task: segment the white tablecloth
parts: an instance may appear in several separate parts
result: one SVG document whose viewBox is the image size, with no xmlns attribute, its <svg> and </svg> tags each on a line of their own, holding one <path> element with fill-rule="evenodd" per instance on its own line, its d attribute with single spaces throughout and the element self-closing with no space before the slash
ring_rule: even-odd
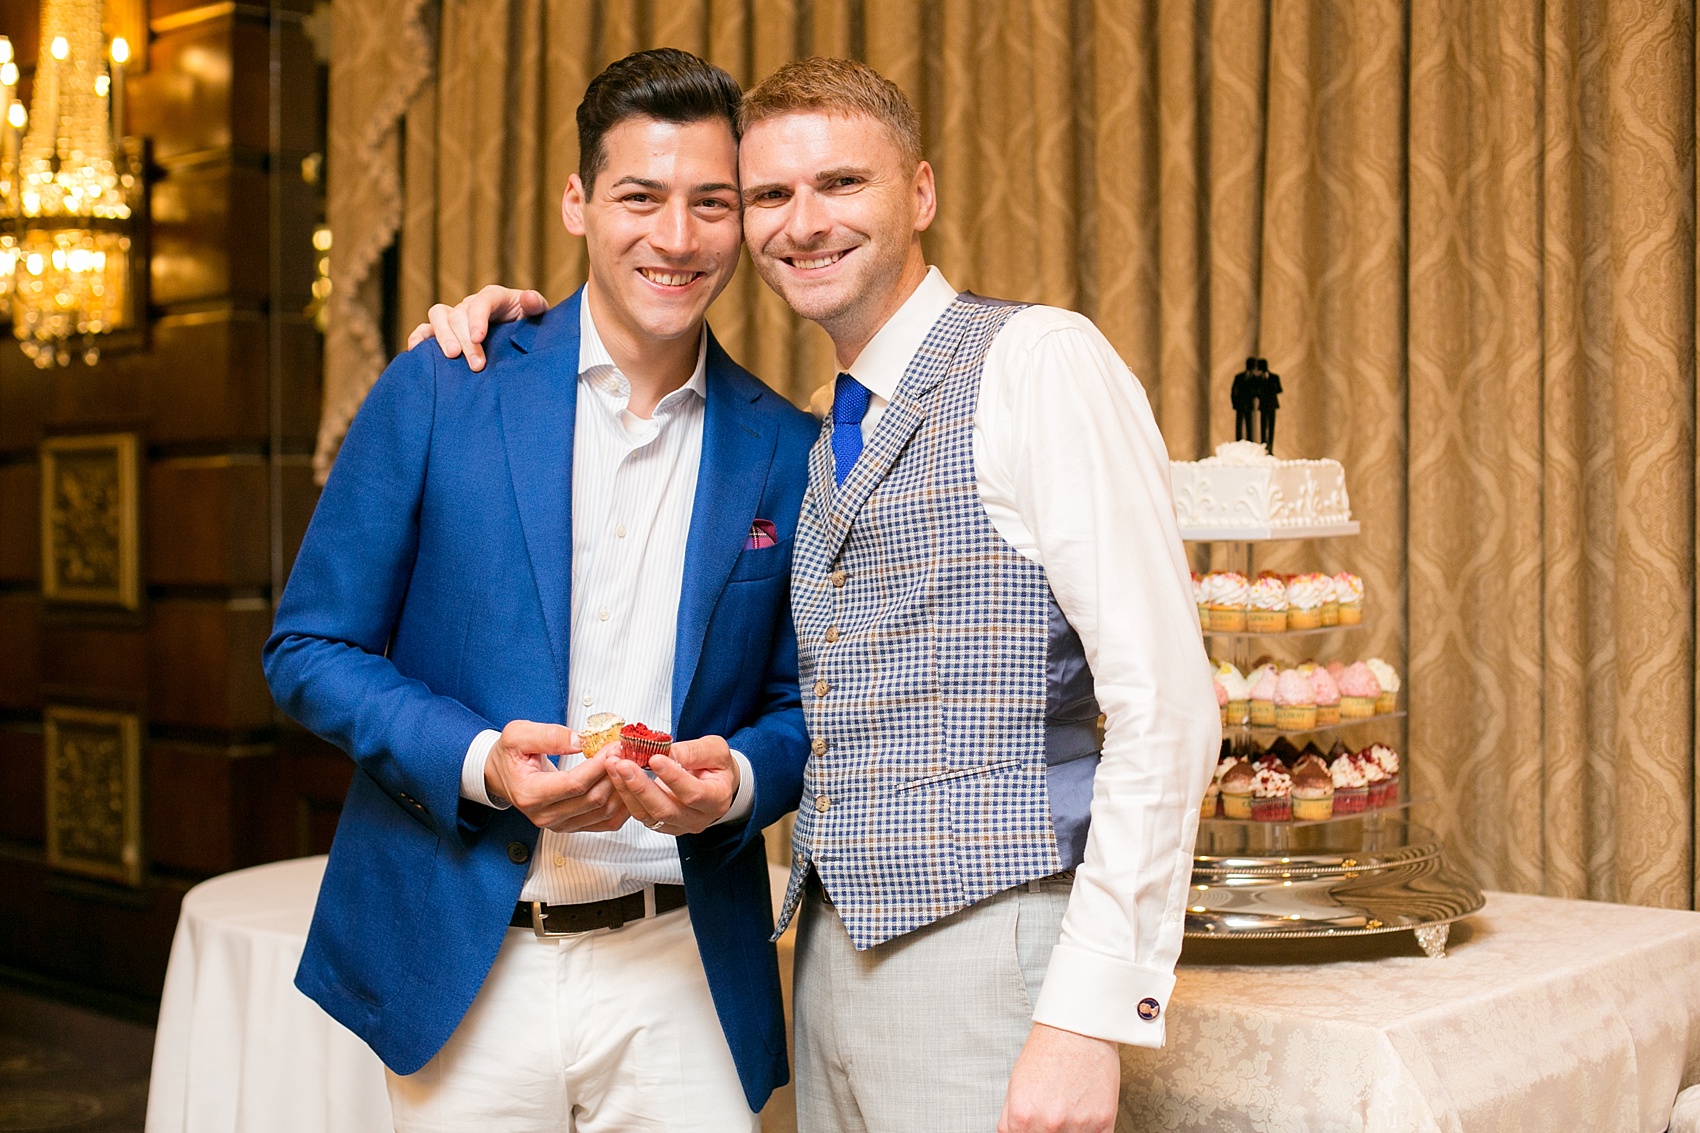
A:
<svg viewBox="0 0 1700 1133">
<path fill-rule="evenodd" d="M 378 1133 L 392 1128 L 382 1065 L 368 1047 L 292 986 L 326 859 L 317 857 L 270 864 L 221 876 L 196 886 L 185 897 L 170 956 L 157 1029 L 146 1122 L 147 1133 Z"/>
<path fill-rule="evenodd" d="M 1415 955 L 1330 963 L 1198 964 L 1183 958 L 1168 1022 L 1168 1046 L 1160 1052 L 1125 1049 L 1122 1129 L 1276 1133 L 1484 1133 L 1501 1130 L 1663 1133 L 1679 1090 L 1700 1081 L 1700 914 L 1494 893 L 1441 961 Z"/>
</svg>

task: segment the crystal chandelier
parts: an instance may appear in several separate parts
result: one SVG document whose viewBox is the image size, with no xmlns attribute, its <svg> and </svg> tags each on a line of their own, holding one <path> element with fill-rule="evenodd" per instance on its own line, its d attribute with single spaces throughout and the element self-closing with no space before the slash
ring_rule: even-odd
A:
<svg viewBox="0 0 1700 1133">
<path fill-rule="evenodd" d="M 67 366 L 75 352 L 91 366 L 99 359 L 99 336 L 134 325 L 136 302 L 132 258 L 143 184 L 140 141 L 123 137 L 124 65 L 130 56 L 126 42 L 116 37 L 105 51 L 101 0 L 42 0 L 41 45 L 29 111 L 15 97 L 19 76 L 9 40 L 0 39 L 0 100 L 5 106 L 5 123 L 0 128 L 0 297 L 9 308 L 15 337 L 38 367 Z"/>
</svg>

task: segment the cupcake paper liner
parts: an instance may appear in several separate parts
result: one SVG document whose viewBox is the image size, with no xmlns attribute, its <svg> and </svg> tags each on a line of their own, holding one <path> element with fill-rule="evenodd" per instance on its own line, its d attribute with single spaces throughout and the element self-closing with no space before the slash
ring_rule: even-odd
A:
<svg viewBox="0 0 1700 1133">
<path fill-rule="evenodd" d="M 1336 787 L 1333 803 L 1333 814 L 1338 815 L 1358 814 L 1366 811 L 1368 803 L 1368 787 Z"/>
<path fill-rule="evenodd" d="M 1246 630 L 1247 620 L 1247 610 L 1242 607 L 1225 607 L 1211 606 L 1209 612 L 1209 629 L 1220 632 L 1242 632 Z"/>
<path fill-rule="evenodd" d="M 1341 719 L 1364 719 L 1376 715 L 1377 698 L 1342 696 L 1339 706 Z"/>
<path fill-rule="evenodd" d="M 1349 604 L 1343 603 L 1339 605 L 1338 624 L 1342 626 L 1360 625 L 1362 621 L 1362 607 L 1358 604 Z"/>
<path fill-rule="evenodd" d="M 1321 609 L 1311 609 L 1289 608 L 1288 613 L 1288 631 L 1315 629 L 1320 627 L 1322 623 Z"/>
<path fill-rule="evenodd" d="M 1251 818 L 1260 821 L 1290 821 L 1293 815 L 1292 799 L 1287 795 L 1277 797 L 1254 797 L 1251 802 Z"/>
<path fill-rule="evenodd" d="M 1286 731 L 1302 731 L 1309 730 L 1317 726 L 1317 709 L 1315 705 L 1277 705 L 1274 712 L 1276 728 Z"/>
<path fill-rule="evenodd" d="M 1288 612 L 1283 610 L 1249 609 L 1246 615 L 1247 629 L 1252 632 L 1263 633 L 1276 633 L 1285 632 L 1288 627 Z"/>
<path fill-rule="evenodd" d="M 1397 710 L 1397 692 L 1383 691 L 1375 701 L 1375 714 L 1382 715 L 1391 713 Z"/>
<path fill-rule="evenodd" d="M 1252 797 L 1248 794 L 1238 794 L 1223 792 L 1220 797 L 1223 817 L 1235 819 L 1248 819 L 1252 817 Z"/>
<path fill-rule="evenodd" d="M 1320 798 L 1304 798 L 1294 797 L 1291 801 L 1293 819 L 1299 821 L 1317 821 L 1329 819 L 1335 813 L 1335 799 L 1333 795 Z"/>
<path fill-rule="evenodd" d="M 1250 720 L 1252 725 L 1265 727 L 1276 726 L 1276 711 L 1273 701 L 1267 700 L 1253 699 L 1250 703 Z"/>
<path fill-rule="evenodd" d="M 1316 705 L 1316 727 L 1328 727 L 1338 724 L 1342 716 L 1342 709 L 1339 703 L 1331 705 Z"/>
</svg>

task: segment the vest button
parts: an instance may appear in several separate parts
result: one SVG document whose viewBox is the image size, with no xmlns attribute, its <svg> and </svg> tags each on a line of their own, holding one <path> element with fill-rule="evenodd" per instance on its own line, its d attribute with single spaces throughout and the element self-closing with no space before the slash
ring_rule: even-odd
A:
<svg viewBox="0 0 1700 1133">
<path fill-rule="evenodd" d="M 828 749 L 828 742 L 823 738 L 818 738 L 812 741 L 811 749 L 814 755 L 819 756 L 825 754 Z"/>
<path fill-rule="evenodd" d="M 818 699 L 826 696 L 829 690 L 829 686 L 827 681 L 823 679 L 818 679 L 814 685 L 814 692 Z"/>
<path fill-rule="evenodd" d="M 831 626 L 825 632 L 824 636 L 827 643 L 833 643 L 837 641 L 840 635 L 839 629 L 835 626 Z"/>
<path fill-rule="evenodd" d="M 529 860 L 530 850 L 523 842 L 516 841 L 508 843 L 507 850 L 507 855 L 512 863 L 523 864 Z"/>
<path fill-rule="evenodd" d="M 818 795 L 815 801 L 815 807 L 818 812 L 825 813 L 830 807 L 830 801 L 828 797 L 824 795 Z"/>
<path fill-rule="evenodd" d="M 847 578 L 846 572 L 841 569 L 833 571 L 830 577 L 831 585 L 835 588 L 844 588 Z"/>
</svg>

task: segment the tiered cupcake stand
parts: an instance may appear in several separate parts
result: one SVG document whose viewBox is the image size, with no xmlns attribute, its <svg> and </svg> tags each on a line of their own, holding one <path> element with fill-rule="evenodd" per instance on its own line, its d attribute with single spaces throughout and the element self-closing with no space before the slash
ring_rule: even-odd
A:
<svg viewBox="0 0 1700 1133">
<path fill-rule="evenodd" d="M 1451 924 L 1483 907 L 1483 894 L 1469 879 L 1447 865 L 1437 835 L 1410 820 L 1409 774 L 1401 767 L 1399 801 L 1395 805 L 1320 821 L 1265 821 L 1216 818 L 1201 820 L 1185 932 L 1191 938 L 1261 940 L 1357 936 L 1410 930 L 1429 957 L 1443 958 Z M 1313 738 L 1326 749 L 1338 733 L 1353 733 L 1345 741 L 1357 747 L 1397 730 L 1402 760 L 1406 751 L 1403 710 L 1299 733 L 1244 724 L 1230 724 L 1224 732 L 1235 750 L 1267 745 L 1282 734 L 1300 745 Z M 1257 546 L 1270 541 L 1356 536 L 1359 524 L 1355 522 L 1276 530 L 1182 528 L 1187 541 L 1226 544 L 1227 568 L 1255 578 Z M 1259 646 L 1272 641 L 1351 633 L 1361 624 L 1275 634 L 1204 631 L 1216 657 L 1225 656 L 1243 671 L 1249 671 Z"/>
</svg>

